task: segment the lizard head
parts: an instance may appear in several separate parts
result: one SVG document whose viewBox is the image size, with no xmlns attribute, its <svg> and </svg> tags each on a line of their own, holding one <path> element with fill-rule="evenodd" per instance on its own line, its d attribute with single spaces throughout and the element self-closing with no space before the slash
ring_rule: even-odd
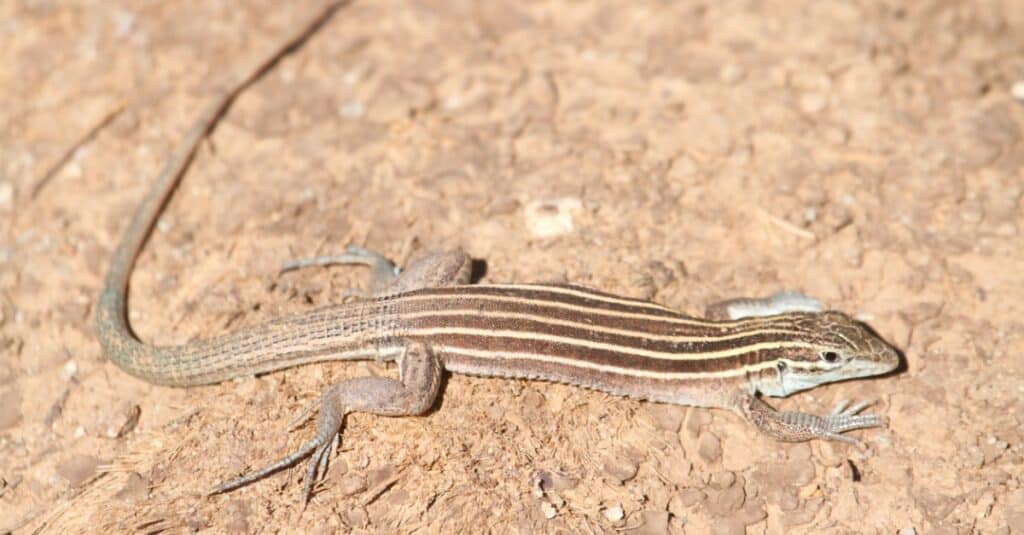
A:
<svg viewBox="0 0 1024 535">
<path fill-rule="evenodd" d="M 788 314 L 794 327 L 804 333 L 800 338 L 808 343 L 776 350 L 773 369 L 766 369 L 755 381 L 757 390 L 769 396 L 784 396 L 827 383 L 884 374 L 896 369 L 900 361 L 899 353 L 866 325 L 840 312 L 829 311 L 821 313 L 800 313 Z"/>
</svg>

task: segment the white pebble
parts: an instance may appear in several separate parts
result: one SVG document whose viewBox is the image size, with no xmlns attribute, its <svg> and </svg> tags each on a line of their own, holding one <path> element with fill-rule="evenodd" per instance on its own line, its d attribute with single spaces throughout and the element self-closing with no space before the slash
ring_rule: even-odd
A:
<svg viewBox="0 0 1024 535">
<path fill-rule="evenodd" d="M 130 34 L 135 29 L 137 21 L 137 17 L 134 13 L 127 11 L 118 11 L 114 13 L 114 34 L 118 37 L 124 37 Z"/>
<path fill-rule="evenodd" d="M 444 105 L 445 109 L 454 110 L 461 108 L 463 105 L 463 98 L 458 95 L 452 95 L 444 100 Z"/>
<path fill-rule="evenodd" d="M 1021 80 L 1014 83 L 1011 88 L 1011 94 L 1013 98 L 1019 101 L 1024 101 L 1024 80 Z"/>
<path fill-rule="evenodd" d="M 5 208 L 11 204 L 14 196 L 14 188 L 12 183 L 7 181 L 2 181 L 0 184 L 0 206 Z"/>
<path fill-rule="evenodd" d="M 524 210 L 525 223 L 527 228 L 534 237 L 541 238 L 555 237 L 573 232 L 575 228 L 574 221 L 574 215 L 582 209 L 582 202 L 577 198 L 567 197 L 565 198 L 533 201 L 525 205 Z"/>
<path fill-rule="evenodd" d="M 624 517 L 624 511 L 620 505 L 615 505 L 615 506 L 608 508 L 603 511 L 603 515 L 610 521 L 615 522 L 622 520 Z"/>
<path fill-rule="evenodd" d="M 60 376 L 63 380 L 68 381 L 72 379 L 77 373 L 77 364 L 74 360 L 70 360 L 65 363 L 61 370 Z"/>
</svg>

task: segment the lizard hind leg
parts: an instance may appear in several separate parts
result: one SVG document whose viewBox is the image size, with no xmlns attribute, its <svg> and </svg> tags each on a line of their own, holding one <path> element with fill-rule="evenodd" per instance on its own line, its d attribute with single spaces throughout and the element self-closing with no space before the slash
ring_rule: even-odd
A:
<svg viewBox="0 0 1024 535">
<path fill-rule="evenodd" d="M 441 361 L 422 343 L 408 343 L 403 353 L 398 359 L 400 376 L 399 380 L 381 377 L 364 377 L 349 379 L 333 385 L 321 397 L 321 407 L 315 436 L 292 453 L 268 466 L 217 486 L 209 494 L 217 494 L 236 489 L 293 465 L 303 458 L 310 456 L 303 482 L 303 504 L 308 503 L 312 493 L 314 482 L 325 473 L 329 457 L 339 447 L 341 430 L 346 415 L 352 412 L 363 412 L 386 416 L 405 416 L 422 414 L 432 406 L 437 397 L 440 388 L 442 369 Z"/>
<path fill-rule="evenodd" d="M 764 298 L 752 298 L 744 297 L 726 300 L 708 305 L 705 312 L 705 318 L 713 320 L 736 320 L 745 318 L 766 316 L 791 312 L 821 312 L 824 308 L 823 304 L 815 298 L 791 291 L 783 291 Z"/>
<path fill-rule="evenodd" d="M 469 284 L 472 270 L 472 262 L 470 257 L 460 250 L 442 251 L 433 251 L 411 262 L 404 271 L 380 253 L 359 246 L 349 245 L 342 254 L 329 255 L 291 261 L 282 266 L 282 272 L 314 266 L 341 265 L 366 265 L 371 269 L 367 291 L 349 290 L 345 294 L 365 297 L 407 291 L 422 288 Z"/>
</svg>

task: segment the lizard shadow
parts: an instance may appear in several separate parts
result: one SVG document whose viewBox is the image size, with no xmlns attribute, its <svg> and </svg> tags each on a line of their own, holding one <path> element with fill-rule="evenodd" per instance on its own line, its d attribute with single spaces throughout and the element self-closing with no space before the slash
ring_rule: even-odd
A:
<svg viewBox="0 0 1024 535">
<path fill-rule="evenodd" d="M 470 284 L 476 284 L 486 275 L 488 268 L 486 260 L 473 258 L 471 260 L 471 265 Z"/>
</svg>

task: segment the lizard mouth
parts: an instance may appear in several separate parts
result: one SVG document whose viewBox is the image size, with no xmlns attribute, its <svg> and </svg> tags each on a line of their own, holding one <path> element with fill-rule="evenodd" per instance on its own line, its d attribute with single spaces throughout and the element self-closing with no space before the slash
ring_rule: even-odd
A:
<svg viewBox="0 0 1024 535">
<path fill-rule="evenodd" d="M 897 369 L 900 363 L 900 356 L 898 351 L 884 342 L 879 340 L 876 345 L 870 361 L 866 362 L 864 368 L 869 371 L 864 375 L 879 375 L 887 373 Z"/>
</svg>

